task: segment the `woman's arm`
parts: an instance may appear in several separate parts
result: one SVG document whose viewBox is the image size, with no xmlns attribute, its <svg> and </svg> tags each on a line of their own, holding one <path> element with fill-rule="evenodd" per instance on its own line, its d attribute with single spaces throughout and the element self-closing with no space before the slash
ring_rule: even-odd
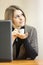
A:
<svg viewBox="0 0 43 65">
<path fill-rule="evenodd" d="M 31 31 L 30 37 L 27 39 L 30 41 L 31 45 L 35 50 L 37 53 L 38 55 L 38 43 L 37 32 L 35 28 L 32 28 Z"/>
</svg>

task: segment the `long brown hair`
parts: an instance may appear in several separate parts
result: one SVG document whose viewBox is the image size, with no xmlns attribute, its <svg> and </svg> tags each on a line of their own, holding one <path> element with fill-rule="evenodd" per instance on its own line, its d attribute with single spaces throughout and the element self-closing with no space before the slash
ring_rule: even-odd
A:
<svg viewBox="0 0 43 65">
<path fill-rule="evenodd" d="M 16 10 L 20 10 L 23 14 L 23 15 L 25 18 L 26 21 L 26 17 L 24 13 L 19 7 L 15 5 L 12 5 L 8 7 L 5 11 L 5 20 L 12 20 L 13 23 L 13 21 L 14 11 Z"/>
</svg>

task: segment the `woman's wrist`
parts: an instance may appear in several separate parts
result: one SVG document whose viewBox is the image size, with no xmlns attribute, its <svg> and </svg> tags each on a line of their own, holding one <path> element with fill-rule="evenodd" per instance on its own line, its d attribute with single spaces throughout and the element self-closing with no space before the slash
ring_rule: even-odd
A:
<svg viewBox="0 0 43 65">
<path fill-rule="evenodd" d="M 21 38 L 19 39 L 24 39 L 28 37 L 28 33 L 23 34 L 19 33 L 18 32 L 17 37 Z"/>
</svg>

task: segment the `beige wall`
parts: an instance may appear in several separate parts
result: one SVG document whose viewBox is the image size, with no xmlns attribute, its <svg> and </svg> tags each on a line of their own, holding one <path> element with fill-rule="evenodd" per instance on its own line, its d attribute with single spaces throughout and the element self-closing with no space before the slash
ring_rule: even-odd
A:
<svg viewBox="0 0 43 65">
<path fill-rule="evenodd" d="M 22 8 L 22 9 L 25 13 L 27 18 L 27 24 L 33 26 L 37 29 L 37 33 L 38 33 L 39 59 L 43 59 L 43 52 L 42 49 L 43 49 L 43 35 L 42 34 L 43 34 L 43 25 L 42 24 L 43 24 L 43 10 L 42 9 L 43 9 L 43 7 L 42 6 L 43 6 L 43 4 L 42 4 L 43 0 L 0 0 L 0 19 L 4 19 L 4 12 L 5 10 L 9 5 L 13 5 L 14 4 L 14 5 L 18 5 L 19 7 Z M 41 4 L 42 4 L 42 5 Z M 41 7 L 42 7 L 42 8 Z M 41 17 L 42 16 L 42 17 Z"/>
<path fill-rule="evenodd" d="M 43 59 L 43 0 L 38 0 L 38 25 L 37 23 L 38 29 L 38 33 L 39 45 L 39 59 Z"/>
<path fill-rule="evenodd" d="M 13 4 L 17 5 L 21 7 L 22 3 L 22 0 L 0 0 L 0 19 L 4 19 L 4 12 L 6 8 L 10 5 L 14 5 Z"/>
<path fill-rule="evenodd" d="M 4 12 L 5 10 L 9 5 L 13 5 L 14 4 L 14 5 L 18 5 L 19 7 L 22 8 L 23 11 L 25 12 L 27 19 L 27 23 L 28 25 L 31 25 L 36 27 L 36 24 L 37 24 L 36 14 L 37 15 L 36 9 L 37 10 L 37 6 L 36 6 L 37 2 L 35 2 L 35 0 L 0 0 L 0 19 L 4 19 Z M 36 0 L 37 1 L 37 0 Z"/>
</svg>

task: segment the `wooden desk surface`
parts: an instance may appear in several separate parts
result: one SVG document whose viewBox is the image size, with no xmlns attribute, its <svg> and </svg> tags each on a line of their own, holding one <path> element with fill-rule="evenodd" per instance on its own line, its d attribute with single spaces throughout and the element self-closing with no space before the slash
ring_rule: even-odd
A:
<svg viewBox="0 0 43 65">
<path fill-rule="evenodd" d="M 33 60 L 35 61 L 31 60 L 14 60 L 16 61 L 8 62 L 1 62 L 0 65 L 43 65 L 43 61 L 39 60 Z"/>
</svg>

